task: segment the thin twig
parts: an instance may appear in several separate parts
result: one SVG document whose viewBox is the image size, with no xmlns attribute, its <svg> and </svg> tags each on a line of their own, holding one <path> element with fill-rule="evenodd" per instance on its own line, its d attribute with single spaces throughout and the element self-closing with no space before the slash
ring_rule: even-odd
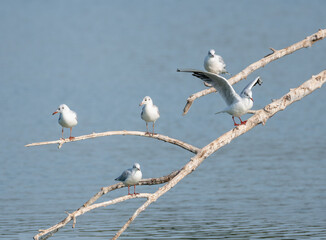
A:
<svg viewBox="0 0 326 240">
<path fill-rule="evenodd" d="M 232 85 L 248 77 L 248 75 L 260 68 L 263 67 L 269 63 L 278 59 L 282 57 L 290 54 L 300 49 L 310 47 L 316 42 L 325 38 L 326 36 L 326 29 L 321 29 L 317 32 L 307 37 L 303 40 L 283 49 L 277 50 L 270 48 L 273 52 L 267 55 L 263 58 L 256 62 L 251 64 L 240 72 L 229 79 L 230 84 Z M 188 97 L 187 102 L 183 110 L 183 115 L 186 115 L 190 108 L 193 103 L 196 99 L 211 93 L 216 92 L 216 88 L 210 87 L 212 88 L 202 90 L 202 91 L 195 93 Z"/>
<path fill-rule="evenodd" d="M 84 207 L 78 211 L 75 212 L 71 214 L 75 218 L 87 212 L 97 208 L 104 207 L 118 203 L 131 199 L 138 198 L 149 198 L 153 195 L 149 193 L 139 193 L 137 194 L 127 195 L 120 197 L 107 201 L 101 203 L 93 204 L 87 207 Z"/>
</svg>

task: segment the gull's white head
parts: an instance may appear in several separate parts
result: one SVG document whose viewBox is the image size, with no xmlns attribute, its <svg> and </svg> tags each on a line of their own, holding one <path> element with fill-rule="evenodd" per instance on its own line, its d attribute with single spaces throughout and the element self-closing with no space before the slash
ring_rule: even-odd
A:
<svg viewBox="0 0 326 240">
<path fill-rule="evenodd" d="M 149 96 L 145 96 L 147 97 L 144 97 L 142 101 L 139 105 L 140 106 L 149 104 L 153 104 L 152 100 Z"/>
<path fill-rule="evenodd" d="M 138 169 L 140 172 L 140 164 L 138 163 L 134 163 L 133 168 L 134 169 Z"/>
<path fill-rule="evenodd" d="M 252 91 L 248 89 L 246 89 L 242 94 L 243 96 L 248 98 L 252 100 L 253 101 L 252 95 Z"/>
<path fill-rule="evenodd" d="M 63 111 L 70 110 L 69 107 L 65 104 L 61 104 L 57 109 L 56 111 L 51 114 L 53 115 L 57 113 L 62 113 Z"/>
<path fill-rule="evenodd" d="M 213 49 L 209 50 L 208 54 L 210 57 L 214 57 L 215 53 L 215 51 L 216 50 Z"/>
</svg>

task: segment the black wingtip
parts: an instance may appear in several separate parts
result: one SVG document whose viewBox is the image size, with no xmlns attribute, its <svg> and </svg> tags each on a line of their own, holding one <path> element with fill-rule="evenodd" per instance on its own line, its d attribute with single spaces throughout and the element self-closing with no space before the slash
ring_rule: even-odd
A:
<svg viewBox="0 0 326 240">
<path fill-rule="evenodd" d="M 179 69 L 177 69 L 177 72 L 181 72 L 181 70 Z"/>
<path fill-rule="evenodd" d="M 257 80 L 255 84 L 254 85 L 254 86 L 258 84 L 258 85 L 262 85 L 263 82 L 260 77 L 257 77 Z"/>
</svg>

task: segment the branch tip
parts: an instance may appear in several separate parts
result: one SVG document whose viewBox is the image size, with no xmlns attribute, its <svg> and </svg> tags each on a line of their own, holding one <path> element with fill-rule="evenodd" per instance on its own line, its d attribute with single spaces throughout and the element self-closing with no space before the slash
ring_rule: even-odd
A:
<svg viewBox="0 0 326 240">
<path fill-rule="evenodd" d="M 73 216 L 73 223 L 72 228 L 75 228 L 76 222 L 76 218 L 77 217 Z"/>
<path fill-rule="evenodd" d="M 273 48 L 268 48 L 274 53 L 278 50 L 276 50 Z"/>
</svg>

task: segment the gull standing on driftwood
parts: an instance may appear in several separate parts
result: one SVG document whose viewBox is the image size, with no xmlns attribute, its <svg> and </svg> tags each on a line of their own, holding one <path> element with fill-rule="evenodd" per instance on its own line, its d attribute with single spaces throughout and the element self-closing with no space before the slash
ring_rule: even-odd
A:
<svg viewBox="0 0 326 240">
<path fill-rule="evenodd" d="M 135 188 L 136 190 L 136 184 L 140 181 L 142 177 L 142 173 L 140 168 L 140 164 L 139 163 L 135 163 L 132 168 L 126 170 L 117 178 L 115 180 L 123 182 L 124 184 L 128 186 L 128 195 L 132 195 L 130 193 L 130 185 L 134 185 L 134 194 L 137 194 Z"/>
<path fill-rule="evenodd" d="M 206 71 L 211 72 L 217 74 L 223 74 L 228 73 L 226 69 L 225 70 L 226 65 L 224 62 L 223 58 L 220 56 L 215 54 L 215 50 L 213 49 L 211 49 L 208 53 L 204 60 L 204 66 L 206 70 Z"/>
<path fill-rule="evenodd" d="M 213 73 L 205 72 L 197 70 L 189 69 L 177 69 L 178 72 L 191 72 L 193 76 L 197 77 L 210 84 L 218 91 L 228 106 L 223 110 L 215 114 L 226 112 L 231 115 L 234 122 L 234 126 L 243 125 L 241 124 L 246 124 L 247 121 L 242 121 L 240 117 L 248 112 L 252 108 L 253 104 L 252 92 L 251 89 L 257 84 L 261 85 L 262 83 L 260 77 L 258 77 L 247 85 L 243 90 L 239 96 L 230 84 L 224 77 L 217 75 Z M 238 124 L 234 121 L 234 117 L 238 117 L 242 123 Z"/>
<path fill-rule="evenodd" d="M 141 117 L 146 123 L 146 127 L 147 131 L 146 134 L 150 134 L 148 130 L 148 122 L 153 122 L 153 130 L 152 135 L 154 135 L 154 128 L 155 122 L 160 116 L 159 110 L 157 106 L 153 104 L 153 103 L 152 99 L 148 96 L 146 96 L 139 105 L 140 106 L 144 105 L 143 109 L 142 107 Z"/>
<path fill-rule="evenodd" d="M 57 113 L 60 113 L 59 117 L 58 122 L 62 127 L 62 137 L 64 140 L 63 136 L 64 128 L 70 128 L 70 135 L 69 139 L 71 140 L 75 138 L 71 136 L 72 131 L 72 127 L 76 126 L 78 122 L 77 120 L 77 116 L 76 112 L 72 111 L 66 104 L 61 104 L 56 111 L 51 114 L 53 115 Z"/>
</svg>

